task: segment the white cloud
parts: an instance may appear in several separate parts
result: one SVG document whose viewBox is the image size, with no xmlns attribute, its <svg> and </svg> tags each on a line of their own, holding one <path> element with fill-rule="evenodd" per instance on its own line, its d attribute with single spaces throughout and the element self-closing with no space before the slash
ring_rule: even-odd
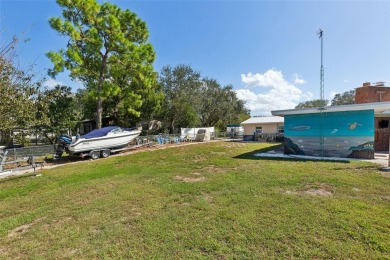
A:
<svg viewBox="0 0 390 260">
<path fill-rule="evenodd" d="M 242 82 L 246 84 L 247 87 L 255 87 L 259 86 L 263 87 L 267 87 L 280 83 L 282 79 L 284 81 L 283 76 L 281 72 L 274 69 L 269 69 L 266 73 L 262 74 L 257 73 L 253 75 L 250 71 L 246 76 L 245 74 L 241 74 L 241 78 Z"/>
<path fill-rule="evenodd" d="M 297 84 L 305 84 L 306 82 L 304 79 L 300 78 L 300 76 L 296 73 L 293 75 L 294 79 L 294 83 Z"/>
<path fill-rule="evenodd" d="M 295 107 L 300 102 L 312 99 L 313 95 L 311 92 L 304 92 L 286 80 L 281 72 L 274 69 L 270 69 L 263 74 L 258 73 L 254 74 L 250 73 L 246 74 L 241 74 L 241 81 L 246 84 L 246 88 L 236 90 L 237 96 L 240 99 L 246 101 L 246 107 L 251 110 L 251 115 L 270 115 L 272 110 L 291 109 Z M 264 93 L 257 93 L 247 88 L 262 87 L 269 88 L 269 90 Z"/>
<path fill-rule="evenodd" d="M 50 78 L 51 79 L 46 80 L 43 84 L 45 86 L 50 87 L 48 88 L 53 88 L 58 85 L 62 85 L 63 83 Z"/>
</svg>

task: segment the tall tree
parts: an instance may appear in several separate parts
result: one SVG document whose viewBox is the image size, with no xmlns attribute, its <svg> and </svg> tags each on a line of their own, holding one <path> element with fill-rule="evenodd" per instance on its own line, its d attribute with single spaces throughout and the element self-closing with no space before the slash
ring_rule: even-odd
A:
<svg viewBox="0 0 390 260">
<path fill-rule="evenodd" d="M 244 107 L 244 102 L 238 99 L 235 92 L 233 91 L 233 87 L 230 85 L 223 87 L 214 79 L 203 79 L 202 84 L 199 91 L 200 97 L 198 104 L 196 108 L 202 126 L 214 126 L 218 123 L 220 124 L 237 123 L 241 123 L 240 118 L 244 115 L 249 115 L 249 111 Z"/>
<path fill-rule="evenodd" d="M 319 99 L 317 100 L 313 100 L 299 103 L 295 108 L 299 109 L 302 108 L 309 108 L 322 107 L 327 106 L 328 102 L 328 100 L 323 100 Z"/>
<path fill-rule="evenodd" d="M 249 112 L 244 106 L 244 102 L 238 99 L 231 85 L 222 87 L 215 79 L 201 78 L 200 73 L 195 71 L 188 65 L 179 65 L 174 68 L 167 66 L 164 67 L 160 75 L 160 82 L 162 86 L 165 97 L 163 109 L 164 118 L 170 125 L 171 133 L 175 127 L 214 126 L 224 128 L 227 123 L 240 123 L 242 118 L 249 118 Z"/>
<path fill-rule="evenodd" d="M 62 18 L 58 17 L 51 18 L 49 22 L 51 27 L 62 35 L 68 37 L 67 49 L 46 53 L 55 66 L 48 72 L 53 77 L 66 69 L 70 71 L 70 77 L 82 81 L 94 95 L 97 101 L 96 116 L 97 128 L 102 127 L 103 100 L 110 96 L 122 96 L 121 104 L 128 113 L 139 116 L 141 107 L 148 89 L 155 88 L 156 76 L 152 65 L 155 55 L 152 45 L 148 41 L 148 31 L 145 23 L 129 10 L 122 10 L 115 5 L 106 2 L 100 5 L 96 0 L 57 0 L 58 5 L 63 9 Z"/>
<path fill-rule="evenodd" d="M 96 109 L 96 103 L 94 98 L 92 94 L 86 89 L 77 89 L 74 98 L 77 108 L 80 110 L 82 119 L 90 119 L 94 118 L 95 113 Z"/>
<path fill-rule="evenodd" d="M 42 82 L 35 80 L 35 75 L 31 71 L 31 66 L 23 69 L 18 67 L 16 60 L 17 60 L 17 56 L 14 51 L 18 42 L 17 36 L 5 46 L 0 46 L 0 128 L 1 142 L 6 143 L 10 141 L 11 135 L 11 130 L 18 128 L 27 129 L 36 124 L 37 96 Z"/>
<path fill-rule="evenodd" d="M 105 109 L 106 115 L 112 116 L 114 123 L 123 126 L 128 127 L 133 125 L 141 120 L 150 120 L 154 118 L 161 109 L 161 105 L 164 97 L 160 85 L 156 83 L 153 88 L 145 88 L 141 86 L 135 87 L 131 90 L 127 88 L 123 89 L 116 95 L 111 95 L 105 99 Z M 131 99 L 128 98 L 128 95 L 135 94 L 139 95 L 142 99 L 142 104 L 139 108 L 139 114 L 129 113 L 128 108 L 132 106 Z"/>
<path fill-rule="evenodd" d="M 245 102 L 242 100 L 238 99 L 236 93 L 233 89 L 233 85 L 229 85 L 225 87 L 224 88 L 225 98 L 223 103 L 222 104 L 222 110 L 220 111 L 225 111 L 221 116 L 221 121 L 223 124 L 223 128 L 225 128 L 226 124 L 238 124 L 247 119 L 250 118 L 250 110 L 246 109 L 245 106 Z M 244 120 L 241 119 L 244 118 Z M 219 128 L 222 129 L 222 127 Z"/>
<path fill-rule="evenodd" d="M 341 94 L 339 94 L 339 93 L 335 95 L 331 102 L 331 106 L 343 105 L 354 104 L 355 102 L 355 90 L 349 90 L 351 91 L 347 91 Z"/>
<path fill-rule="evenodd" d="M 41 113 L 43 114 L 43 118 L 45 118 L 47 123 L 43 125 L 43 132 L 45 136 L 49 141 L 53 143 L 56 139 L 57 135 L 68 130 L 74 130 L 81 119 L 81 111 L 78 107 L 75 96 L 72 92 L 70 87 L 57 85 L 54 89 L 47 89 L 40 94 Z"/>
<path fill-rule="evenodd" d="M 200 77 L 200 73 L 193 70 L 190 66 L 184 65 L 179 65 L 174 68 L 167 66 L 162 69 L 160 76 L 160 82 L 165 97 L 162 114 L 165 119 L 169 123 L 171 134 L 176 126 L 184 126 L 189 127 L 197 125 L 197 116 L 193 104 L 198 102 L 196 100 L 199 86 L 201 85 Z"/>
</svg>

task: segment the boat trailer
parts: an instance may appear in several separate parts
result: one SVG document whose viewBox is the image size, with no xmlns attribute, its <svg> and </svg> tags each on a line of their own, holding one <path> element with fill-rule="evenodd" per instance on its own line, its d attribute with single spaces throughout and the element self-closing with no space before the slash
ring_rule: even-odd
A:
<svg viewBox="0 0 390 260">
<path fill-rule="evenodd" d="M 124 147 L 120 148 L 111 148 L 94 150 L 82 152 L 75 154 L 70 154 L 67 148 L 72 142 L 72 137 L 65 135 L 61 135 L 58 142 L 55 146 L 55 153 L 53 156 L 54 159 L 60 159 L 65 151 L 68 155 L 76 156 L 82 158 L 89 157 L 94 160 L 101 158 L 108 158 L 111 154 L 125 151 L 132 150 L 142 147 L 150 147 L 154 146 L 154 142 L 146 138 L 142 139 L 138 137 L 130 144 Z"/>
<path fill-rule="evenodd" d="M 114 149 L 93 150 L 92 151 L 79 153 L 78 156 L 82 158 L 89 157 L 93 160 L 95 160 L 101 158 L 106 158 L 110 156 L 111 154 L 116 153 L 123 152 L 131 150 L 134 150 L 143 147 L 149 147 L 156 146 L 150 141 L 143 141 L 136 137 L 135 144 L 126 146 L 126 147 Z"/>
</svg>

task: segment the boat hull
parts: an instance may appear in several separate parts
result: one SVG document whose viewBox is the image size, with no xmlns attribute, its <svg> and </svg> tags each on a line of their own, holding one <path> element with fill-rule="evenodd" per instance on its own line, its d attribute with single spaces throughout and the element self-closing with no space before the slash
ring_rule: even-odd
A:
<svg viewBox="0 0 390 260">
<path fill-rule="evenodd" d="M 82 153 L 99 150 L 113 149 L 117 149 L 122 148 L 126 146 L 137 137 L 140 135 L 141 131 L 137 130 L 132 131 L 127 131 L 115 134 L 105 136 L 101 137 L 86 139 L 82 138 L 73 143 L 68 146 L 68 151 L 71 155 L 75 154 Z"/>
</svg>

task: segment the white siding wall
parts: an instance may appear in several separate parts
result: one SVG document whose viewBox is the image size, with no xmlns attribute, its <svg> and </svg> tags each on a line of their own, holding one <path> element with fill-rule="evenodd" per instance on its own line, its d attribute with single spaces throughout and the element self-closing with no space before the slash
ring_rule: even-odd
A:
<svg viewBox="0 0 390 260">
<path fill-rule="evenodd" d="M 264 124 L 246 124 L 242 127 L 244 127 L 244 135 L 253 135 L 255 131 L 256 127 L 262 127 L 262 133 L 267 134 L 272 134 L 277 133 L 277 126 L 285 125 L 282 123 L 266 123 L 268 124 L 262 123 Z"/>
</svg>

